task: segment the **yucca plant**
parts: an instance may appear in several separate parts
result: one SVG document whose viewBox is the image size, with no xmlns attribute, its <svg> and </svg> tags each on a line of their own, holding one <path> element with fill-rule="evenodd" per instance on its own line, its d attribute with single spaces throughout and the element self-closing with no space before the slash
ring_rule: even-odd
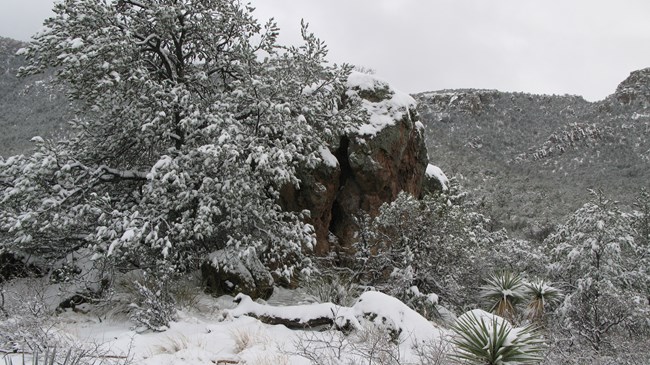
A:
<svg viewBox="0 0 650 365">
<path fill-rule="evenodd" d="M 540 334 L 535 326 L 530 325 L 523 327 L 513 328 L 509 322 L 503 318 L 476 309 L 459 317 L 452 329 L 455 334 L 451 341 L 455 348 L 452 358 L 456 363 L 463 364 L 489 365 L 524 364 L 536 364 L 542 360 L 543 342 Z"/>
<path fill-rule="evenodd" d="M 545 314 L 547 308 L 557 304 L 561 301 L 562 297 L 560 290 L 554 287 L 544 279 L 538 279 L 524 284 L 526 288 L 526 292 L 529 300 L 526 310 L 526 315 L 529 320 L 535 322 L 540 322 Z"/>
<path fill-rule="evenodd" d="M 490 312 L 514 322 L 516 318 L 516 305 L 526 298 L 526 289 L 523 283 L 521 276 L 507 271 L 491 274 L 486 281 L 486 285 L 482 286 L 480 296 L 487 304 Z"/>
</svg>

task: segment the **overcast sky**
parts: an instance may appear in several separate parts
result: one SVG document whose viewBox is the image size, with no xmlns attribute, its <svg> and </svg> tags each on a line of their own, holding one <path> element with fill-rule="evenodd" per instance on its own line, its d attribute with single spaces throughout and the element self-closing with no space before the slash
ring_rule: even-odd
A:
<svg viewBox="0 0 650 365">
<path fill-rule="evenodd" d="M 328 44 L 331 61 L 352 63 L 374 69 L 378 75 L 388 80 L 397 88 L 410 93 L 451 88 L 483 88 L 536 93 L 581 95 L 590 100 L 599 100 L 612 93 L 616 87 L 631 71 L 650 66 L 650 0 L 252 0 L 259 20 L 275 17 L 282 30 L 281 42 L 294 43 L 298 37 L 301 17 L 310 22 L 311 30 Z M 38 30 L 44 18 L 48 16 L 53 0 L 0 0 L 0 35 L 25 40 Z"/>
</svg>

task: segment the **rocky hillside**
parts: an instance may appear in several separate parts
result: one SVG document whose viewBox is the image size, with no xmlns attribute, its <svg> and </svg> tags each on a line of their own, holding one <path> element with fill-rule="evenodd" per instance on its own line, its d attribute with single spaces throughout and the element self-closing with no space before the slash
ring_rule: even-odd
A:
<svg viewBox="0 0 650 365">
<path fill-rule="evenodd" d="M 415 94 L 426 130 L 429 154 L 433 163 L 439 165 L 451 176 L 456 176 L 463 185 L 485 201 L 485 209 L 495 220 L 496 226 L 504 226 L 532 238 L 540 238 L 550 225 L 582 205 L 588 198 L 588 189 L 603 189 L 612 198 L 627 203 L 631 202 L 642 186 L 647 186 L 650 175 L 650 113 L 647 109 L 650 104 L 650 68 L 634 72 L 618 86 L 615 93 L 600 102 L 590 103 L 577 96 L 556 96 L 507 93 L 490 90 L 448 90 Z"/>
<path fill-rule="evenodd" d="M 64 123 L 67 108 L 63 92 L 54 87 L 51 83 L 51 73 L 36 77 L 20 78 L 16 76 L 19 67 L 24 64 L 24 59 L 20 56 L 16 56 L 16 52 L 25 45 L 21 42 L 6 38 L 0 37 L 0 111 L 0 130 L 0 156 L 7 156 L 27 152 L 31 147 L 29 140 L 36 135 L 52 135 L 59 132 Z"/>
</svg>

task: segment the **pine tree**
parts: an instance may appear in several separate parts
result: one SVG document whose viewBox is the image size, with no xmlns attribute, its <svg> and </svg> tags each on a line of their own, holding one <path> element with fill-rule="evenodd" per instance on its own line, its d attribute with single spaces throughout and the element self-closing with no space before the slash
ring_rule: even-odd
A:
<svg viewBox="0 0 650 365">
<path fill-rule="evenodd" d="M 7 249 L 57 256 L 88 244 L 101 256 L 114 258 L 133 267 L 174 272 L 195 268 L 197 259 L 205 253 L 228 246 L 257 253 L 267 265 L 288 276 L 300 264 L 303 251 L 313 243 L 312 228 L 302 222 L 303 213 L 284 212 L 278 204 L 279 190 L 286 184 L 300 185 L 295 169 L 302 166 L 312 167 L 321 161 L 319 147 L 331 145 L 339 135 L 363 118 L 357 103 L 345 95 L 345 82 L 352 67 L 331 65 L 326 62 L 327 48 L 302 24 L 303 46 L 283 48 L 277 44 L 278 28 L 272 20 L 262 26 L 253 18 L 253 8 L 236 0 L 63 0 L 54 6 L 54 16 L 45 21 L 45 28 L 23 52 L 29 64 L 20 73 L 28 76 L 54 67 L 58 81 L 65 85 L 76 112 L 70 137 L 57 141 L 34 138 L 38 150 L 30 156 L 15 156 L 0 162 L 0 168 L 5 174 L 1 192 L 0 231 Z"/>
</svg>

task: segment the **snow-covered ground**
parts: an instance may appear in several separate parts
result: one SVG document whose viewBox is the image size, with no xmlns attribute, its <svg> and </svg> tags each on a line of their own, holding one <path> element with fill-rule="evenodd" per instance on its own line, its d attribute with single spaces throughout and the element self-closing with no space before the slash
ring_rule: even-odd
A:
<svg viewBox="0 0 650 365">
<path fill-rule="evenodd" d="M 229 296 L 217 298 L 201 294 L 192 306 L 178 311 L 177 318 L 165 332 L 137 332 L 125 316 L 120 314 L 99 315 L 91 309 L 87 314 L 68 310 L 55 316 L 54 327 L 48 329 L 49 333 L 77 346 L 88 349 L 104 364 L 144 364 L 148 365 L 251 364 L 366 364 L 372 356 L 375 364 L 381 355 L 385 358 L 398 357 L 401 364 L 420 364 L 415 347 L 422 349 L 433 345 L 438 351 L 446 332 L 425 319 L 396 299 L 377 292 L 365 292 L 352 307 L 342 307 L 331 304 L 292 304 L 306 302 L 308 298 L 297 291 L 279 289 L 267 303 L 254 302 L 242 295 L 238 304 Z M 353 330 L 346 333 L 326 327 L 307 330 L 290 329 L 282 325 L 268 325 L 246 314 L 254 316 L 270 315 L 302 320 L 318 317 L 334 317 L 338 323 L 348 322 Z M 22 364 L 20 355 L 13 355 L 14 363 Z"/>
</svg>

